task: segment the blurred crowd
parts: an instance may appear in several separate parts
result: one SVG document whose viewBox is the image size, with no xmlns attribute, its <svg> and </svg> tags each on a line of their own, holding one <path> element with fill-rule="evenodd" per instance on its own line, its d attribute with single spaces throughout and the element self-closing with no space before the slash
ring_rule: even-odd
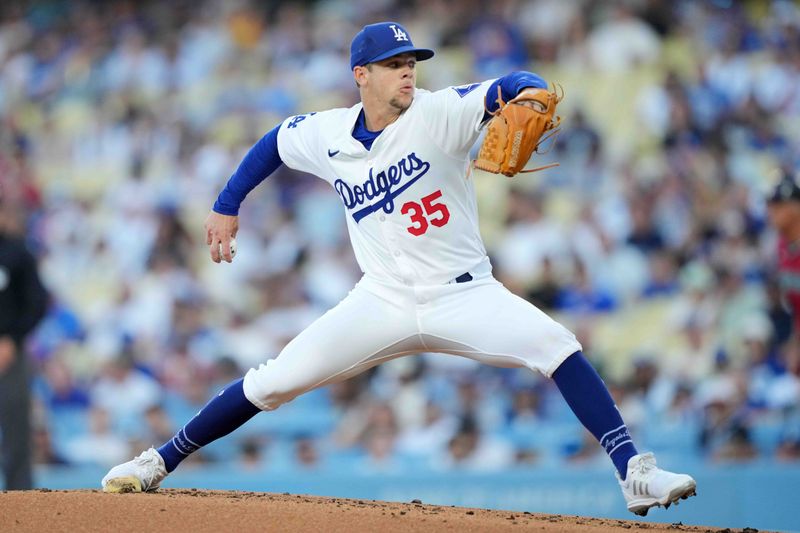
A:
<svg viewBox="0 0 800 533">
<path fill-rule="evenodd" d="M 419 86 L 432 90 L 495 77 L 523 68 L 564 86 L 563 130 L 539 162 L 561 162 L 557 168 L 514 179 L 477 173 L 482 229 L 498 280 L 570 326 L 605 379 L 641 448 L 709 461 L 800 460 L 800 365 L 787 344 L 792 322 L 781 301 L 775 277 L 776 237 L 767 224 L 763 196 L 772 168 L 800 168 L 800 10 L 796 2 L 532 0 L 388 0 L 111 2 L 51 0 L 0 5 L 0 195 L 4 208 L 17 214 L 51 295 L 49 313 L 28 344 L 36 369 L 36 461 L 41 464 L 115 464 L 167 439 L 219 388 L 280 351 L 284 344 L 342 298 L 360 277 L 347 236 L 339 198 L 323 181 L 282 167 L 250 194 L 242 209 L 236 261 L 218 266 L 209 260 L 201 220 L 249 147 L 286 116 L 356 103 L 358 96 L 348 67 L 350 39 L 363 24 L 386 19 L 403 22 L 417 45 L 436 49 L 437 57 L 419 66 Z M 454 357 L 427 354 L 388 363 L 356 378 L 303 396 L 195 455 L 189 461 L 230 461 L 247 468 L 282 469 L 346 468 L 365 472 L 406 471 L 410 468 L 491 470 L 607 459 L 573 416 L 549 380 L 519 370 L 497 369 Z"/>
</svg>

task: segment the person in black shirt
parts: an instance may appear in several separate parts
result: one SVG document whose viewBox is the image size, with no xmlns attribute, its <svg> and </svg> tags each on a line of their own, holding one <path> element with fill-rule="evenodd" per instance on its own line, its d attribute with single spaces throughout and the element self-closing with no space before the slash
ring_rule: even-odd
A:
<svg viewBox="0 0 800 533">
<path fill-rule="evenodd" d="M 0 434 L 2 463 L 6 490 L 30 489 L 33 485 L 31 459 L 32 452 L 30 371 L 24 349 L 24 340 L 46 313 L 47 294 L 39 279 L 36 261 L 24 244 L 20 219 L 14 208 L 0 198 Z"/>
</svg>

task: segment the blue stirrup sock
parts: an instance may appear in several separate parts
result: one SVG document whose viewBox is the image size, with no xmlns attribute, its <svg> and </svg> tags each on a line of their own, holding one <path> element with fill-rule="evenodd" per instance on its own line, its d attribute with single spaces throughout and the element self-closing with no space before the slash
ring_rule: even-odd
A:
<svg viewBox="0 0 800 533">
<path fill-rule="evenodd" d="M 243 390 L 243 378 L 231 383 L 212 399 L 169 441 L 165 443 L 157 450 L 164 460 L 167 472 L 172 472 L 182 460 L 198 449 L 232 432 L 261 411 L 245 397 Z"/>
<path fill-rule="evenodd" d="M 603 447 L 613 462 L 622 479 L 626 478 L 628 460 L 638 453 L 627 428 L 612 398 L 600 376 L 579 350 L 566 359 L 554 373 L 552 377 L 570 408 L 586 429 L 590 431 Z"/>
</svg>

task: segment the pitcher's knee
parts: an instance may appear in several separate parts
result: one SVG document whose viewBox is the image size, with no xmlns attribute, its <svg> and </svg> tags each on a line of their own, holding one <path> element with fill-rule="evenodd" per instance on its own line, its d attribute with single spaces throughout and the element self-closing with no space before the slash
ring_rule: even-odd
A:
<svg viewBox="0 0 800 533">
<path fill-rule="evenodd" d="M 303 393 L 304 389 L 291 381 L 287 376 L 280 376 L 271 365 L 275 360 L 271 360 L 255 369 L 250 369 L 244 377 L 243 390 L 245 395 L 249 401 L 262 410 L 274 410 Z"/>
</svg>

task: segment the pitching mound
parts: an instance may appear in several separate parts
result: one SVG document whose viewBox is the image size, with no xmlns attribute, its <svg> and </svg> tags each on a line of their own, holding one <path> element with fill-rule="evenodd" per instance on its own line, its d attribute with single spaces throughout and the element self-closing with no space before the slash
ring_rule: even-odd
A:
<svg viewBox="0 0 800 533">
<path fill-rule="evenodd" d="M 30 491 L 4 492 L 0 494 L 0 532 L 89 531 L 141 532 L 146 531 L 196 531 L 343 532 L 379 531 L 470 532 L 540 531 L 551 532 L 598 532 L 646 529 L 651 532 L 699 531 L 719 531 L 713 528 L 685 526 L 681 524 L 658 524 L 627 521 L 436 506 L 417 502 L 399 503 L 266 493 L 167 489 L 147 494 L 108 494 L 93 490 L 54 491 L 42 489 Z"/>
</svg>

